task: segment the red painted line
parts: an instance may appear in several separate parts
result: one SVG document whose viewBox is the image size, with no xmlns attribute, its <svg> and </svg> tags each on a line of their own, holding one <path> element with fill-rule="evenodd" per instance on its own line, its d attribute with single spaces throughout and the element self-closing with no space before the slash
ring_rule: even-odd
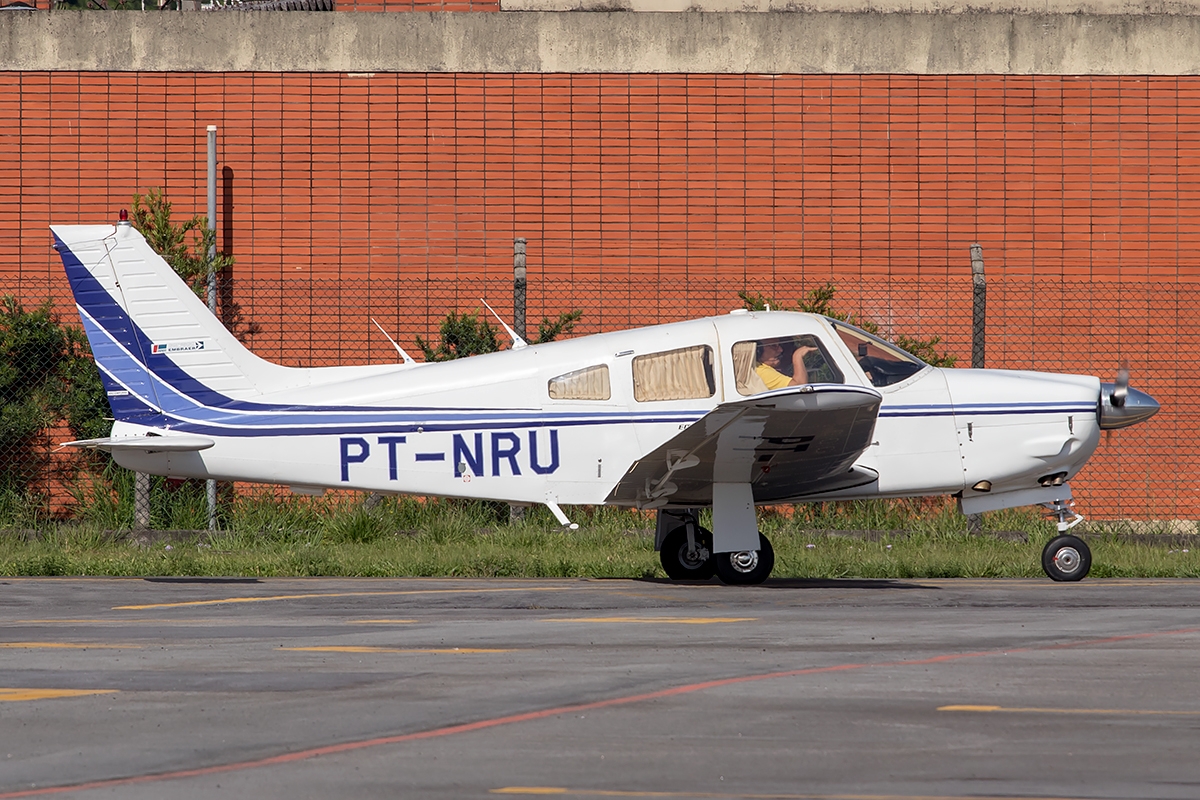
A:
<svg viewBox="0 0 1200 800">
<path fill-rule="evenodd" d="M 326 755 L 331 755 L 380 746 L 449 736 L 572 713 L 612 707 L 683 695 L 732 685 L 800 676 L 860 670 L 870 668 L 918 666 L 1007 654 L 1088 646 L 1200 632 L 1200 627 L 1167 631 L 1117 636 L 1058 644 L 941 655 L 921 659 L 868 663 L 855 663 L 772 672 L 698 682 L 650 692 L 499 717 L 411 733 L 380 737 L 312 748 L 259 759 L 181 770 L 0 793 L 0 800 L 42 796 L 213 775 L 295 762 Z"/>
</svg>

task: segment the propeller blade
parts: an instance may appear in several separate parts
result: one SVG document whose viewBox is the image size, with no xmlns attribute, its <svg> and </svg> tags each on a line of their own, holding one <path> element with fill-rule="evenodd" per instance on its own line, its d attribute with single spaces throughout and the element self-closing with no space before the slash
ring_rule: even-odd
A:
<svg viewBox="0 0 1200 800">
<path fill-rule="evenodd" d="M 1124 407 L 1128 393 L 1129 380 L 1130 375 L 1127 363 L 1124 359 L 1121 363 L 1117 373 L 1116 382 L 1110 398 L 1111 405 L 1116 408 L 1120 408 Z"/>
</svg>

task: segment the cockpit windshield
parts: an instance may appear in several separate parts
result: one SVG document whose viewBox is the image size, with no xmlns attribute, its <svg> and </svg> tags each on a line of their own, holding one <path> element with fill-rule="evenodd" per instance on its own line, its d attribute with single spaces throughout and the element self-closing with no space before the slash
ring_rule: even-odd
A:
<svg viewBox="0 0 1200 800">
<path fill-rule="evenodd" d="M 839 336 L 855 356 L 858 363 L 873 386 L 880 387 L 898 383 L 924 369 L 927 365 L 916 357 L 892 344 L 862 330 L 839 320 L 829 319 Z"/>
</svg>

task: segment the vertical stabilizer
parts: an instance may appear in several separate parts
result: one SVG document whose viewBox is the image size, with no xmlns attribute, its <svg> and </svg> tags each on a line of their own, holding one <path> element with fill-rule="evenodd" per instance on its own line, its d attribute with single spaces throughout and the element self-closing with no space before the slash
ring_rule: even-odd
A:
<svg viewBox="0 0 1200 800">
<path fill-rule="evenodd" d="M 133 227 L 125 222 L 116 225 L 52 226 L 56 248 L 60 254 L 92 349 L 106 386 L 115 417 L 131 421 L 161 412 L 181 411 L 201 405 L 212 407 L 308 383 L 307 370 L 287 368 L 267 362 L 245 349 Z"/>
</svg>

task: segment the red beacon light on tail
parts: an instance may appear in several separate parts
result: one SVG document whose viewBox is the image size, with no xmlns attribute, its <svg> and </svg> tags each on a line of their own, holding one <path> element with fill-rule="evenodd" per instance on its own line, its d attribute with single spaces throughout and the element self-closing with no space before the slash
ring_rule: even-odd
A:
<svg viewBox="0 0 1200 800">
<path fill-rule="evenodd" d="M 129 226 L 129 217 L 127 209 L 120 209 L 119 214 L 119 225 Z"/>
</svg>

